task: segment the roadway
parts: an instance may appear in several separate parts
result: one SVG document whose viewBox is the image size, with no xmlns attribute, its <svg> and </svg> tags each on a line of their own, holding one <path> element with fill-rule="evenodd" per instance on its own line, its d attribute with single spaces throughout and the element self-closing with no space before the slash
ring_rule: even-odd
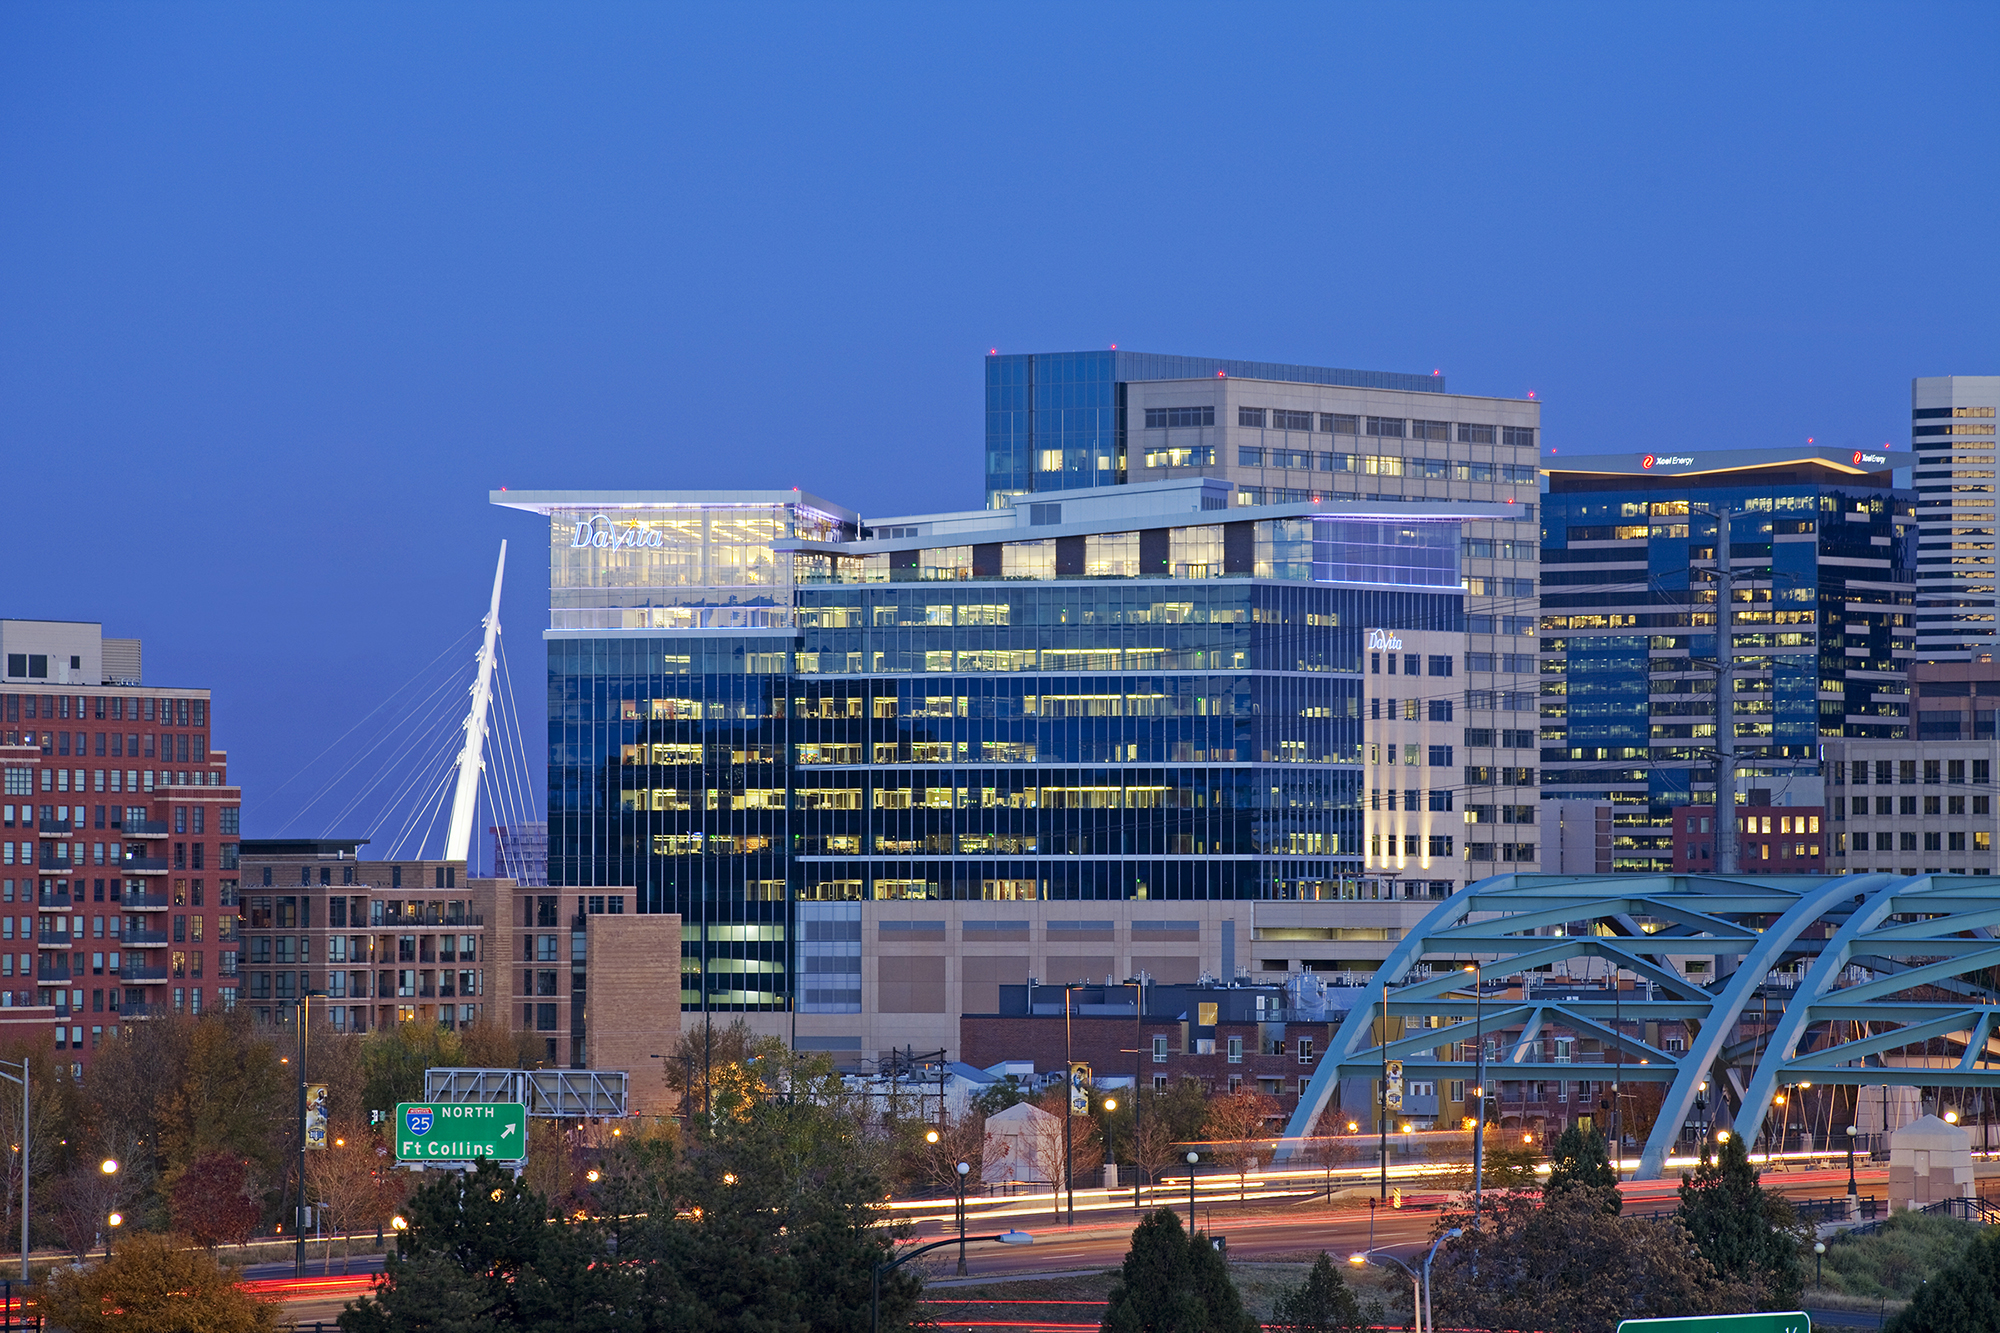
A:
<svg viewBox="0 0 2000 1333">
<path fill-rule="evenodd" d="M 1373 1208 L 1350 1187 L 1333 1203 L 1295 1181 L 1219 1174 L 1197 1178 L 1197 1227 L 1225 1238 L 1231 1258 L 1250 1261 L 1308 1261 L 1323 1249 L 1340 1257 L 1374 1245 L 1405 1259 L 1429 1243 L 1444 1196 L 1411 1194 L 1402 1209 L 1379 1204 Z M 1033 1245 L 972 1244 L 967 1247 L 969 1278 L 954 1278 L 956 1251 L 947 1246 L 916 1262 L 930 1273 L 930 1285 L 941 1288 L 1049 1274 L 1104 1271 L 1121 1264 L 1138 1217 L 1128 1189 L 1108 1193 L 1102 1189 L 1076 1191 L 1076 1225 L 1057 1219 L 1050 1194 L 973 1201 L 967 1228 L 973 1236 L 1018 1228 L 1034 1235 Z M 346 1274 L 321 1275 L 319 1262 L 309 1262 L 306 1279 L 293 1280 L 291 1263 L 263 1263 L 244 1269 L 246 1285 L 284 1303 L 287 1316 L 305 1329 L 320 1321 L 329 1327 L 347 1301 L 367 1290 L 382 1266 L 381 1255 L 355 1255 Z M 1845 1168 L 1808 1168 L 1768 1171 L 1761 1182 L 1791 1197 L 1829 1198 L 1846 1193 Z M 896 1209 L 914 1226 L 913 1245 L 955 1233 L 950 1200 L 905 1202 Z M 1628 1215 L 1671 1210 L 1677 1203 L 1678 1179 L 1621 1184 Z M 1185 1219 L 1189 1205 L 1184 1184 L 1178 1192 L 1168 1186 L 1147 1198 L 1147 1211 L 1166 1205 Z M 1888 1173 L 1879 1167 L 1857 1171 L 1863 1193 L 1879 1193 Z"/>
</svg>

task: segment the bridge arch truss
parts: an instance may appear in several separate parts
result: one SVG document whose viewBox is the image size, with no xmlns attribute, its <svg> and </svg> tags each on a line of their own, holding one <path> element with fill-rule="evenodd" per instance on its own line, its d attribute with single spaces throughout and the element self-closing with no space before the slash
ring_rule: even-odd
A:
<svg viewBox="0 0 2000 1333">
<path fill-rule="evenodd" d="M 1532 1079 L 1664 1085 L 1656 1118 L 1640 1154 L 1637 1178 L 1658 1178 L 1706 1082 L 1738 1131 L 1755 1133 L 1779 1089 L 1793 1084 L 2000 1088 L 2000 878 L 1987 876 L 1499 876 L 1477 882 L 1438 906 L 1395 947 L 1337 1029 L 1287 1128 L 1287 1137 L 1309 1136 L 1342 1080 L 1378 1080 L 1386 1060 L 1402 1061 L 1406 1079 L 1476 1081 L 1475 1042 L 1490 1042 L 1487 1080 Z M 1655 1022 L 1687 1033 L 1683 1050 L 1645 1039 Z M 1568 1063 L 1549 1061 L 1550 1036 L 1561 1031 L 1575 1041 Z M 1603 984 L 1618 975 L 1652 983 L 1629 1000 Z M 1488 992 L 1475 1005 L 1470 966 L 1484 986 L 1513 981 L 1501 997 Z"/>
</svg>

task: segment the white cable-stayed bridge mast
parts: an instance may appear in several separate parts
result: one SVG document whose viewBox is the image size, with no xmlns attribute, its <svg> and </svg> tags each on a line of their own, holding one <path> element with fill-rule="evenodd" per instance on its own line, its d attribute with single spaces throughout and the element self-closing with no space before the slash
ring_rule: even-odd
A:
<svg viewBox="0 0 2000 1333">
<path fill-rule="evenodd" d="M 484 637 L 478 660 L 469 710 L 463 725 L 464 741 L 456 762 L 457 772 L 456 787 L 448 825 L 444 859 L 463 862 L 468 860 L 484 762 L 484 748 L 493 693 L 497 641 L 500 630 L 499 614 L 507 544 L 502 540 L 493 583 L 489 611 L 484 622 Z"/>
</svg>

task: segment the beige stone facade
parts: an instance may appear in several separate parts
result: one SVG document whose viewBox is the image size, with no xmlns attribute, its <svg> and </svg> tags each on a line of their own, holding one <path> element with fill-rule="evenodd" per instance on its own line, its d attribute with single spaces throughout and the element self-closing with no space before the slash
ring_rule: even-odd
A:
<svg viewBox="0 0 2000 1333">
<path fill-rule="evenodd" d="M 587 914 L 583 916 L 585 941 L 585 1052 L 591 1069 L 623 1071 L 628 1074 L 628 1110 L 639 1115 L 664 1115 L 673 1109 L 671 1056 L 680 1038 L 683 1016 L 678 1001 L 680 970 L 681 918 L 677 915 Z"/>
</svg>

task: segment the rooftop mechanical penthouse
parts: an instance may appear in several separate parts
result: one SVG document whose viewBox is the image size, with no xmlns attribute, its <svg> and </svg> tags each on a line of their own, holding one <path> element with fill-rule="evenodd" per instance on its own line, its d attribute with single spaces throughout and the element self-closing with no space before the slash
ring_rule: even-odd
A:
<svg viewBox="0 0 2000 1333">
<path fill-rule="evenodd" d="M 1493 517 L 1500 506 L 1458 503 L 1230 505 L 1228 483 L 1200 478 L 1037 496 L 1033 505 L 872 521 L 803 492 L 504 492 L 492 501 L 544 516 L 551 546 L 549 883 L 635 886 L 637 910 L 683 914 L 682 1005 L 792 1016 L 803 1048 L 861 1052 L 908 1044 L 955 1048 L 960 1011 L 990 1012 L 998 985 L 1147 972 L 1160 981 L 1236 975 L 1275 949 L 1290 964 L 1372 968 L 1393 928 L 1391 899 L 1447 893 L 1465 880 L 1457 849 L 1428 835 L 1393 841 L 1400 880 L 1365 877 L 1365 757 L 1370 629 L 1462 635 L 1461 519 Z M 1453 760 L 1412 743 L 1408 784 L 1435 785 L 1449 810 Z M 1261 946 L 1256 905 L 1285 908 L 1283 945 Z M 1402 695 L 1454 690 L 1413 670 Z"/>
</svg>

